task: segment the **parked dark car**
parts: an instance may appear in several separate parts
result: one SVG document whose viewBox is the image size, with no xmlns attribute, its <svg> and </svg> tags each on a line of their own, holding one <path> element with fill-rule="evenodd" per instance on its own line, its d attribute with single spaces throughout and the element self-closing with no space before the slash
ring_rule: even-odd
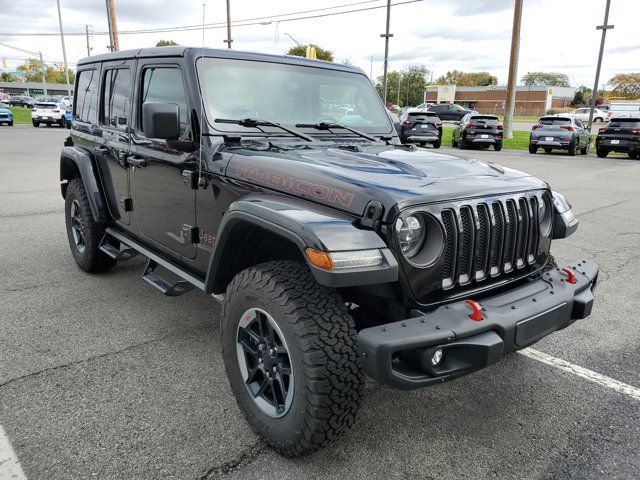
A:
<svg viewBox="0 0 640 480">
<path fill-rule="evenodd" d="M 497 116 L 493 115 L 471 114 L 467 114 L 456 127 L 452 133 L 452 146 L 464 149 L 474 146 L 482 147 L 486 148 L 492 145 L 495 151 L 502 150 L 503 132 L 503 125 Z"/>
<path fill-rule="evenodd" d="M 299 456 L 331 443 L 353 425 L 364 393 L 364 374 L 383 384 L 406 390 L 436 385 L 480 369 L 590 315 L 599 267 L 583 259 L 559 270 L 550 251 L 553 240 L 570 236 L 579 225 L 570 203 L 545 182 L 528 174 L 479 161 L 401 144 L 383 104 L 365 72 L 355 67 L 297 57 L 176 46 L 122 51 L 81 59 L 77 65 L 72 129 L 60 156 L 60 177 L 70 252 L 81 271 L 100 272 L 137 255 L 149 259 L 142 278 L 166 296 L 178 296 L 197 288 L 221 302 L 220 340 L 223 360 L 231 389 L 251 428 L 283 456 Z M 338 98 L 349 107 L 338 111 L 321 98 Z M 132 301 L 124 289 L 119 295 L 124 303 Z M 105 312 L 103 323 L 108 330 L 112 318 Z"/>
<path fill-rule="evenodd" d="M 404 119 L 401 123 L 400 136 L 401 143 L 417 143 L 421 146 L 425 146 L 429 142 L 434 148 L 440 148 L 442 136 L 442 122 L 436 113 L 424 111 L 410 111 L 404 115 Z"/>
<path fill-rule="evenodd" d="M 635 159 L 640 158 L 640 117 L 635 117 L 631 118 L 614 118 L 604 127 L 600 128 L 596 140 L 596 152 L 598 157 L 603 158 L 607 156 L 610 152 L 616 152 L 627 153 L 630 158 Z"/>
<path fill-rule="evenodd" d="M 459 121 L 466 115 L 470 113 L 478 113 L 477 111 L 468 109 L 455 104 L 444 103 L 442 104 L 436 104 L 428 106 L 428 111 L 435 112 L 441 120 L 446 121 Z"/>
<path fill-rule="evenodd" d="M 0 124 L 6 123 L 7 125 L 12 126 L 14 125 L 13 113 L 4 103 L 0 102 Z"/>
<path fill-rule="evenodd" d="M 31 108 L 33 107 L 35 102 L 33 98 L 26 96 L 15 96 L 10 98 L 8 102 L 10 106 L 18 107 L 26 107 Z"/>
<path fill-rule="evenodd" d="M 575 156 L 578 151 L 582 154 L 587 154 L 590 143 L 591 134 L 584 125 L 582 121 L 576 118 L 556 116 L 546 116 L 539 119 L 538 123 L 532 127 L 529 145 L 529 153 L 534 154 L 542 147 L 547 154 L 556 149 L 567 150 L 570 156 Z"/>
</svg>

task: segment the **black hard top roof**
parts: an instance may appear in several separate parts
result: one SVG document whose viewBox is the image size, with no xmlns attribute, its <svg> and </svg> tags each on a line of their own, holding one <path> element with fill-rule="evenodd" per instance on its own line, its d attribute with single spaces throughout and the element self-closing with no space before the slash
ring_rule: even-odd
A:
<svg viewBox="0 0 640 480">
<path fill-rule="evenodd" d="M 360 68 L 345 65 L 326 61 L 286 55 L 279 55 L 224 49 L 218 49 L 182 46 L 167 46 L 165 47 L 158 47 L 127 50 L 82 58 L 78 62 L 79 67 L 93 63 L 142 58 L 177 57 L 191 57 L 196 58 L 201 56 L 223 58 L 284 63 L 334 69 L 358 73 L 364 73 Z"/>
</svg>

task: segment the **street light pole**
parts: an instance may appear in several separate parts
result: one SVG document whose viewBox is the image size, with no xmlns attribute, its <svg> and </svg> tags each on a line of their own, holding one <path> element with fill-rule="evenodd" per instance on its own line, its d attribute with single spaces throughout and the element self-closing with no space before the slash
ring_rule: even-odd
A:
<svg viewBox="0 0 640 480">
<path fill-rule="evenodd" d="M 387 96 L 387 82 L 388 64 L 388 60 L 389 38 L 393 37 L 393 35 L 389 33 L 390 27 L 390 16 L 391 0 L 387 0 L 386 33 L 381 35 L 381 37 L 385 38 L 385 51 L 384 58 L 383 81 L 383 102 L 386 108 Z"/>
<path fill-rule="evenodd" d="M 71 93 L 69 73 L 67 59 L 66 50 L 63 27 L 61 15 L 61 11 L 60 0 L 57 0 L 57 4 L 58 14 L 59 19 L 60 33 L 62 45 L 64 65 L 66 78 L 67 90 L 68 96 L 71 97 Z"/>
<path fill-rule="evenodd" d="M 515 107 L 516 96 L 517 74 L 520 40 L 520 34 L 523 0 L 515 0 L 510 59 L 507 87 L 507 95 L 505 107 L 504 124 L 504 134 L 506 138 L 513 138 L 512 130 L 512 124 Z"/>
<path fill-rule="evenodd" d="M 230 0 L 226 0 L 227 14 L 227 39 L 223 41 L 227 44 L 229 49 L 233 48 L 232 47 L 232 43 L 233 41 L 231 37 L 231 27 L 230 6 Z"/>
<path fill-rule="evenodd" d="M 43 59 L 42 54 L 40 51 L 38 52 L 39 56 L 41 70 L 41 74 L 43 87 L 43 92 L 45 97 L 48 97 L 48 94 L 46 84 L 46 72 L 45 65 Z"/>
<path fill-rule="evenodd" d="M 608 20 L 610 7 L 610 0 L 607 0 L 605 9 L 604 24 L 595 28 L 598 30 L 602 30 L 602 35 L 595 78 L 594 87 L 592 94 L 588 125 L 588 130 L 590 131 L 592 126 L 598 86 L 604 49 L 607 29 L 614 29 L 614 26 L 608 24 Z"/>
</svg>

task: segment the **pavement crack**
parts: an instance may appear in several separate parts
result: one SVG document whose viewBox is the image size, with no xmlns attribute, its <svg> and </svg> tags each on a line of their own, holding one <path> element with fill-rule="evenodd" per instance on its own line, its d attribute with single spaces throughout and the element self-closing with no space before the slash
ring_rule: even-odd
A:
<svg viewBox="0 0 640 480">
<path fill-rule="evenodd" d="M 35 212 L 27 212 L 23 213 L 15 214 L 0 215 L 0 218 L 17 218 L 33 216 L 44 215 L 55 214 L 60 213 L 64 213 L 64 212 L 63 208 L 62 210 L 54 210 Z"/>
<path fill-rule="evenodd" d="M 582 216 L 588 215 L 595 212 L 605 209 L 617 206 L 630 201 L 632 199 L 626 199 L 612 204 L 604 205 L 582 212 L 576 215 L 579 219 Z"/>
<path fill-rule="evenodd" d="M 99 359 L 115 355 L 118 355 L 142 346 L 160 342 L 172 337 L 189 333 L 193 333 L 201 331 L 212 327 L 209 325 L 186 331 L 173 332 L 165 335 L 159 338 L 152 339 L 125 347 L 121 349 L 107 352 L 94 356 L 72 361 L 64 364 L 58 365 L 12 378 L 0 384 L 0 389 L 14 382 L 38 376 L 42 374 L 64 368 L 68 368 Z"/>
<path fill-rule="evenodd" d="M 223 463 L 209 469 L 198 478 L 198 480 L 208 480 L 221 477 L 231 472 L 238 470 L 247 466 L 254 462 L 257 458 L 261 454 L 267 449 L 267 445 L 261 441 L 250 446 L 235 457 Z"/>
</svg>

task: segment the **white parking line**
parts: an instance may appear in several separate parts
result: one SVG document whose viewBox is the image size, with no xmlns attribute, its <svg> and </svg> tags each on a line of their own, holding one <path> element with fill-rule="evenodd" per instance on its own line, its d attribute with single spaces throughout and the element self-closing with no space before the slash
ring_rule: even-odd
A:
<svg viewBox="0 0 640 480">
<path fill-rule="evenodd" d="M 630 385 L 621 382 L 588 369 L 584 368 L 561 359 L 531 348 L 527 348 L 517 352 L 527 357 L 557 368 L 568 373 L 573 374 L 597 384 L 611 389 L 634 399 L 640 401 L 640 389 Z"/>
<path fill-rule="evenodd" d="M 26 480 L 26 477 L 4 430 L 0 424 L 0 480 Z"/>
</svg>

